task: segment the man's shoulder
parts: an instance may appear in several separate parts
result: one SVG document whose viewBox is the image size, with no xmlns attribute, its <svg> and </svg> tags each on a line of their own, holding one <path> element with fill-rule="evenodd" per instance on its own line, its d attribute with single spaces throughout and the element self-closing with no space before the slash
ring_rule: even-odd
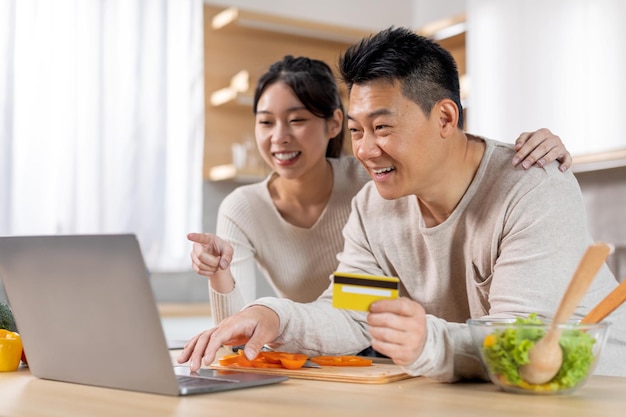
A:
<svg viewBox="0 0 626 417">
<path fill-rule="evenodd" d="M 504 195 L 514 198 L 520 198 L 527 195 L 533 194 L 533 198 L 539 198 L 551 201 L 553 196 L 559 196 L 568 199 L 579 192 L 578 182 L 570 171 L 562 172 L 558 169 L 558 160 L 543 167 L 534 165 L 528 169 L 512 165 L 512 159 L 515 152 L 512 144 L 490 140 L 486 140 L 489 155 L 482 172 L 477 175 L 480 185 L 478 192 L 482 198 L 494 198 L 498 195 L 500 200 L 504 199 Z"/>
<path fill-rule="evenodd" d="M 559 164 L 558 161 L 554 161 L 543 167 L 535 165 L 526 170 L 521 165 L 513 166 L 512 160 L 515 153 L 514 144 L 497 141 L 489 139 L 484 139 L 489 153 L 488 169 L 493 180 L 494 171 L 498 173 L 498 181 L 508 178 L 518 182 L 538 182 L 546 180 L 547 178 L 554 177 L 558 180 L 571 181 L 570 175 L 564 175 L 558 168 Z"/>
</svg>

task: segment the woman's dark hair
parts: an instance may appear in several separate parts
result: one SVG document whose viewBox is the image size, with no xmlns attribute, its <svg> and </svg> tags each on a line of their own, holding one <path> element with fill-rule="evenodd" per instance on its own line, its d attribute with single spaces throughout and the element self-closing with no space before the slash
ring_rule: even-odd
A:
<svg viewBox="0 0 626 417">
<path fill-rule="evenodd" d="M 365 39 L 350 47 L 340 59 L 339 66 L 341 77 L 350 91 L 354 84 L 360 84 L 379 79 L 384 79 L 390 82 L 397 81 L 401 82 L 403 95 L 418 104 L 428 116 L 437 101 L 447 98 L 453 100 L 459 110 L 458 129 L 463 127 L 463 110 L 461 105 L 458 72 L 453 56 L 438 44 L 408 29 L 391 27 Z"/>
<path fill-rule="evenodd" d="M 340 109 L 343 114 L 343 108 L 339 94 L 336 80 L 329 66 L 322 61 L 303 57 L 295 58 L 288 54 L 283 59 L 272 64 L 267 72 L 261 76 L 257 84 L 254 96 L 253 110 L 256 115 L 259 98 L 268 86 L 280 81 L 289 86 L 308 111 L 318 117 L 326 119 L 332 118 L 336 109 Z M 343 148 L 344 134 L 344 125 L 342 119 L 342 128 L 338 135 L 330 139 L 326 152 L 326 157 L 336 158 L 340 156 Z"/>
</svg>

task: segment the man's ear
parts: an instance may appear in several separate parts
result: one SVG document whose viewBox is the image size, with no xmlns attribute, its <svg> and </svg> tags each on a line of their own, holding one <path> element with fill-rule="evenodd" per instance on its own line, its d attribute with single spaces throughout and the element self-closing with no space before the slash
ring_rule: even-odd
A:
<svg viewBox="0 0 626 417">
<path fill-rule="evenodd" d="M 458 130 L 457 126 L 459 118 L 459 111 L 456 105 L 453 100 L 447 99 L 440 100 L 435 106 L 438 110 L 439 124 L 441 132 L 442 137 L 448 137 L 453 133 Z"/>
</svg>

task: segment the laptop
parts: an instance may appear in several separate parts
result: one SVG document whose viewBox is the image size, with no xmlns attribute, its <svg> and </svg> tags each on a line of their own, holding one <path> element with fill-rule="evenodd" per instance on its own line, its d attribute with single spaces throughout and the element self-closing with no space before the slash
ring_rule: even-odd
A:
<svg viewBox="0 0 626 417">
<path fill-rule="evenodd" d="M 20 333 L 31 373 L 40 378 L 80 384 L 167 395 L 181 395 L 216 392 L 279 383 L 289 378 L 284 376 L 199 369 L 198 373 L 190 373 L 189 367 L 173 365 L 141 250 L 135 235 L 130 234 L 108 235 L 68 235 L 0 237 L 0 275 Z"/>
</svg>

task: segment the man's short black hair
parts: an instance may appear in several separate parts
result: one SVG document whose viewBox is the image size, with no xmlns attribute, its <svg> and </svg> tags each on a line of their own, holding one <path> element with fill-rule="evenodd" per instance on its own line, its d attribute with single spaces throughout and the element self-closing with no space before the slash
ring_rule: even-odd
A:
<svg viewBox="0 0 626 417">
<path fill-rule="evenodd" d="M 349 48 L 339 60 L 340 76 L 350 91 L 354 84 L 361 84 L 380 79 L 386 80 L 392 83 L 398 81 L 402 84 L 402 91 L 405 96 L 419 105 L 428 116 L 436 102 L 446 98 L 453 100 L 458 107 L 459 113 L 458 128 L 463 128 L 463 111 L 460 98 L 459 80 L 457 66 L 451 54 L 435 42 L 408 29 L 391 27 L 364 39 Z"/>
</svg>

